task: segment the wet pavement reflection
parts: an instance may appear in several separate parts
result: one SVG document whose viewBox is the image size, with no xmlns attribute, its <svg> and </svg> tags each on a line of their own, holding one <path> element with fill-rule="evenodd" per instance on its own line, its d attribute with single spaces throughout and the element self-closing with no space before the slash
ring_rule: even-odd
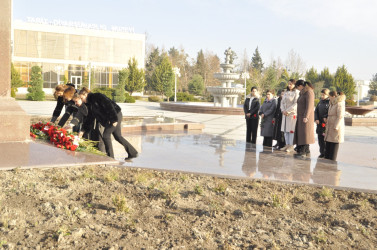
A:
<svg viewBox="0 0 377 250">
<path fill-rule="evenodd" d="M 366 190 L 377 191 L 377 167 L 373 167 L 374 162 L 360 162 L 365 164 L 357 165 L 351 160 L 347 162 L 351 157 L 335 162 L 323 159 L 317 159 L 316 148 L 313 144 L 311 157 L 303 160 L 281 151 L 274 151 L 270 148 L 264 148 L 260 144 L 254 145 L 244 142 L 206 134 L 158 134 L 150 135 L 127 135 L 128 140 L 139 140 L 139 157 L 122 163 L 126 166 L 183 171 L 237 177 L 247 177 L 274 180 L 324 185 Z M 343 149 L 347 152 L 347 146 Z M 368 144 L 365 148 L 370 147 Z"/>
<path fill-rule="evenodd" d="M 36 140 L 37 141 L 0 143 L 0 170 L 5 170 L 17 168 L 22 168 L 26 169 L 31 168 L 44 168 L 57 167 L 78 166 L 100 164 L 117 164 L 118 162 L 113 159 L 106 156 L 102 156 L 89 153 L 79 152 L 74 152 L 67 150 L 58 148 L 49 143 Z"/>
</svg>

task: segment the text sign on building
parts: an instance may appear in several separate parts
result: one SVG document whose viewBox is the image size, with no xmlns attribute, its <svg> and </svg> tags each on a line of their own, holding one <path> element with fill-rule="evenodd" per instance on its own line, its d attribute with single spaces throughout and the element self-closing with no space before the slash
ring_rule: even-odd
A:
<svg viewBox="0 0 377 250">
<path fill-rule="evenodd" d="M 68 21 L 57 19 L 49 20 L 45 18 L 41 18 L 27 17 L 27 22 L 41 24 L 58 26 L 62 26 L 78 28 L 90 29 L 103 30 L 108 30 L 116 32 L 134 33 L 134 27 L 130 27 L 112 26 L 109 30 L 106 25 L 102 25 L 86 23 L 77 21 Z"/>
</svg>

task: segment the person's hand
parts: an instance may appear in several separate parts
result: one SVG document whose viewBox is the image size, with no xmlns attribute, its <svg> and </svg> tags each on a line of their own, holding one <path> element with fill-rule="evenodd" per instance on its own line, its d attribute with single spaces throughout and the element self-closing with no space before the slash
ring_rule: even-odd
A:
<svg viewBox="0 0 377 250">
<path fill-rule="evenodd" d="M 318 124 L 319 124 L 319 120 L 315 120 L 315 123 Z"/>
<path fill-rule="evenodd" d="M 308 118 L 303 118 L 303 122 L 306 123 L 308 122 Z"/>
<path fill-rule="evenodd" d="M 85 132 L 81 132 L 81 130 L 78 135 L 79 138 L 83 138 L 82 137 L 84 133 Z"/>
<path fill-rule="evenodd" d="M 324 122 L 327 123 L 327 118 L 323 118 Z"/>
<path fill-rule="evenodd" d="M 116 127 L 118 123 L 116 121 L 115 123 L 114 121 L 113 126 Z"/>
<path fill-rule="evenodd" d="M 285 110 L 283 114 L 286 116 L 288 116 L 288 112 L 286 111 Z"/>
<path fill-rule="evenodd" d="M 264 118 L 264 114 L 263 115 L 262 113 L 261 118 Z"/>
<path fill-rule="evenodd" d="M 247 117 L 249 118 L 251 114 L 249 113 L 247 113 L 246 116 Z"/>
</svg>

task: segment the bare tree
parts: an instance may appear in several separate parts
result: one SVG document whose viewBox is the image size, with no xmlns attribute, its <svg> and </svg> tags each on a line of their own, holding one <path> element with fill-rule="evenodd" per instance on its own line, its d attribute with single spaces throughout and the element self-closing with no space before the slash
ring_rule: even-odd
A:
<svg viewBox="0 0 377 250">
<path fill-rule="evenodd" d="M 288 71 L 292 74 L 297 76 L 300 77 L 304 76 L 304 75 L 306 71 L 306 67 L 305 63 L 299 54 L 292 49 L 292 50 L 289 51 L 288 56 L 286 62 L 286 66 Z"/>
<path fill-rule="evenodd" d="M 243 53 L 241 54 L 240 59 L 239 71 L 242 72 L 249 72 L 250 68 L 249 60 L 250 60 L 248 55 L 247 52 L 246 48 L 245 48 Z"/>
<path fill-rule="evenodd" d="M 205 77 L 205 86 L 212 86 L 220 84 L 218 80 L 214 78 L 214 73 L 219 72 L 220 72 L 220 60 L 218 56 L 212 52 L 208 51 L 206 51 L 204 55 L 205 59 L 206 68 Z"/>
</svg>

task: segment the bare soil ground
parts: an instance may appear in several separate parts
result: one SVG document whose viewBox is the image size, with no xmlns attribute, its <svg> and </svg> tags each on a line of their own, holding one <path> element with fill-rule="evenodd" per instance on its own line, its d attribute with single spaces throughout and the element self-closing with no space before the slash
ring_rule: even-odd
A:
<svg viewBox="0 0 377 250">
<path fill-rule="evenodd" d="M 377 195 L 359 192 L 336 190 L 303 185 L 286 184 L 247 179 L 227 179 L 195 174 L 164 172 L 160 171 L 124 168 L 112 166 L 91 166 L 54 169 L 13 170 L 0 172 L 0 245 L 7 249 L 142 249 L 194 249 L 198 248 L 211 249 L 293 249 L 297 248 L 316 249 L 374 249 L 377 245 Z"/>
</svg>

